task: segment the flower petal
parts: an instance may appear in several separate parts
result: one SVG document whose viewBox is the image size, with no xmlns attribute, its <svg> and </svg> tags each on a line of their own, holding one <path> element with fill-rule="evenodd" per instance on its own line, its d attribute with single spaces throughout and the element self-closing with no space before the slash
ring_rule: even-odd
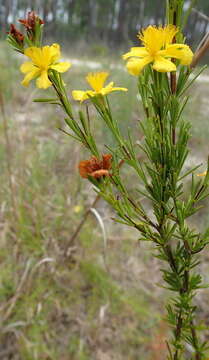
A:
<svg viewBox="0 0 209 360">
<path fill-rule="evenodd" d="M 85 91 L 75 90 L 73 92 L 72 90 L 72 95 L 74 100 L 78 101 L 82 101 L 81 102 L 90 98 L 90 97 L 94 97 L 96 94 L 95 92 L 90 90 L 89 91 Z"/>
<path fill-rule="evenodd" d="M 102 177 L 104 176 L 108 176 L 110 175 L 108 170 L 104 169 L 101 169 L 97 170 L 93 172 L 90 174 L 88 175 L 91 176 L 97 179 Z"/>
<path fill-rule="evenodd" d="M 71 63 L 67 62 L 60 62 L 60 63 L 52 65 L 50 65 L 50 69 L 56 70 L 57 71 L 61 73 L 65 72 L 71 67 Z"/>
<path fill-rule="evenodd" d="M 78 90 L 73 90 L 72 92 L 72 96 L 74 100 L 79 101 L 83 101 L 84 97 L 85 99 L 86 93 L 87 92 Z"/>
<path fill-rule="evenodd" d="M 161 49 L 164 44 L 165 40 L 164 28 L 160 27 L 158 27 L 150 25 L 145 29 L 141 29 L 143 30 L 139 33 L 138 37 L 142 42 L 145 47 L 149 53 L 150 55 L 155 53 Z"/>
<path fill-rule="evenodd" d="M 40 75 L 40 70 L 38 68 L 34 67 L 35 68 L 31 71 L 27 73 L 27 74 L 24 78 L 21 83 L 22 85 L 27 87 L 28 86 L 30 81 Z"/>
<path fill-rule="evenodd" d="M 114 83 L 112 82 L 111 81 L 108 85 L 101 89 L 101 91 L 99 93 L 104 96 L 105 95 L 111 92 L 116 91 L 127 91 L 128 89 L 120 87 L 113 87 Z"/>
<path fill-rule="evenodd" d="M 132 47 L 130 51 L 122 56 L 124 58 L 122 59 L 127 59 L 131 57 L 144 57 L 148 55 L 148 52 L 145 47 Z"/>
<path fill-rule="evenodd" d="M 80 162 L 79 165 L 79 172 L 81 176 L 81 177 L 86 178 L 88 178 L 89 174 L 92 172 L 91 165 L 89 160 L 84 160 Z"/>
<path fill-rule="evenodd" d="M 112 154 L 106 153 L 108 154 L 103 154 L 102 157 L 102 168 L 108 170 L 112 167 L 111 161 L 112 159 Z"/>
<path fill-rule="evenodd" d="M 29 47 L 31 48 L 27 48 L 24 52 L 25 55 L 31 59 L 34 64 L 40 67 L 42 63 L 42 50 L 41 48 L 33 47 Z"/>
<path fill-rule="evenodd" d="M 174 37 L 178 32 L 180 30 L 174 25 L 170 24 L 166 26 L 163 29 L 164 45 L 171 44 Z"/>
<path fill-rule="evenodd" d="M 49 45 L 42 47 L 42 57 L 41 55 L 42 67 L 46 69 L 50 66 L 49 65 L 53 62 L 51 51 L 52 52 L 51 50 L 52 46 L 47 46 Z"/>
<path fill-rule="evenodd" d="M 86 78 L 86 80 L 95 92 L 100 92 L 100 91 L 103 87 L 104 83 L 109 75 L 109 73 L 107 72 L 100 72 L 96 73 L 89 73 Z"/>
<path fill-rule="evenodd" d="M 143 69 L 146 65 L 153 61 L 152 57 L 148 56 L 145 57 L 141 59 L 139 59 L 133 58 L 128 61 L 126 66 L 127 68 L 129 73 L 135 76 L 138 76 Z"/>
<path fill-rule="evenodd" d="M 57 62 L 60 59 L 61 55 L 60 49 L 60 45 L 56 43 L 55 43 L 50 46 L 51 58 L 51 63 Z"/>
<path fill-rule="evenodd" d="M 188 65 L 192 62 L 193 54 L 193 53 L 188 45 L 182 44 L 172 44 L 168 46 L 167 47 L 166 49 L 159 52 L 159 54 L 163 55 L 163 56 L 175 58 L 180 60 L 180 63 L 183 65 Z"/>
<path fill-rule="evenodd" d="M 124 91 L 125 92 L 129 90 L 127 88 L 119 87 L 113 87 L 111 91 Z"/>
<path fill-rule="evenodd" d="M 39 77 L 36 82 L 37 87 L 40 88 L 46 89 L 51 86 L 51 82 L 48 77 L 48 74 L 46 70 L 42 71 Z"/>
<path fill-rule="evenodd" d="M 156 56 L 155 59 L 153 66 L 153 69 L 159 72 L 169 72 L 176 71 L 176 65 L 171 61 L 167 59 L 166 59 L 162 56 Z"/>
<path fill-rule="evenodd" d="M 26 61 L 28 62 L 23 63 L 20 68 L 20 71 L 23 73 L 27 73 L 33 71 L 35 69 L 37 69 L 37 67 L 35 67 L 31 61 Z"/>
<path fill-rule="evenodd" d="M 101 89 L 98 93 L 99 94 L 103 95 L 103 96 L 111 92 L 114 84 L 113 82 L 110 82 L 108 85 L 102 88 Z"/>
</svg>

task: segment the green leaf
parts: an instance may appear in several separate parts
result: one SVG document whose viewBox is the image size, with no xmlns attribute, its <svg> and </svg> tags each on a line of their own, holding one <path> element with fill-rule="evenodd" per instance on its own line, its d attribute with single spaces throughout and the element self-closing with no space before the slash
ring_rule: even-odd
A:
<svg viewBox="0 0 209 360">
<path fill-rule="evenodd" d="M 33 102 L 42 103 L 47 103 L 61 105 L 58 99 L 56 98 L 37 98 L 33 100 Z"/>
</svg>

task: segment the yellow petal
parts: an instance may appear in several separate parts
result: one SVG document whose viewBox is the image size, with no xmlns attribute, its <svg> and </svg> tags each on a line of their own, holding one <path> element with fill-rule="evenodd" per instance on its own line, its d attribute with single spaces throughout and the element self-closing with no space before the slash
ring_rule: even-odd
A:
<svg viewBox="0 0 209 360">
<path fill-rule="evenodd" d="M 51 86 L 51 81 L 49 80 L 47 71 L 43 70 L 45 71 L 42 71 L 39 77 L 36 82 L 37 87 L 40 88 L 46 89 Z"/>
<path fill-rule="evenodd" d="M 49 66 L 49 65 L 53 64 L 57 61 L 59 60 L 60 56 L 60 48 L 59 44 L 54 44 L 50 46 L 44 46 L 42 49 L 42 59 L 43 67 L 47 69 Z"/>
<path fill-rule="evenodd" d="M 100 94 L 104 96 L 105 95 L 111 92 L 116 91 L 127 91 L 128 89 L 120 87 L 113 87 L 114 83 L 112 82 L 110 82 L 107 86 L 101 89 Z"/>
<path fill-rule="evenodd" d="M 129 90 L 127 88 L 119 87 L 114 87 L 113 86 L 112 91 L 124 91 L 125 92 Z"/>
<path fill-rule="evenodd" d="M 149 56 L 148 56 L 141 59 L 132 58 L 128 61 L 126 66 L 128 70 L 129 73 L 135 76 L 138 76 L 141 72 L 145 66 L 151 62 L 152 62 L 152 58 Z"/>
<path fill-rule="evenodd" d="M 103 96 L 111 92 L 114 84 L 113 82 L 110 82 L 107 86 L 103 87 L 99 92 L 99 94 L 103 95 Z"/>
<path fill-rule="evenodd" d="M 74 100 L 78 101 L 82 101 L 84 96 L 85 96 L 86 92 L 84 91 L 77 90 L 73 90 L 72 92 L 72 96 Z"/>
<path fill-rule="evenodd" d="M 176 65 L 171 61 L 161 56 L 157 56 L 155 59 L 153 66 L 153 69 L 159 72 L 169 72 L 176 71 Z"/>
<path fill-rule="evenodd" d="M 163 28 L 164 44 L 164 45 L 171 44 L 174 37 L 178 32 L 179 31 L 177 27 L 174 25 L 170 25 L 172 24 L 168 25 Z"/>
<path fill-rule="evenodd" d="M 40 48 L 36 47 L 30 47 L 25 50 L 24 54 L 30 58 L 34 64 L 42 69 L 48 70 L 46 69 L 50 68 L 48 67 L 58 61 L 60 57 L 60 46 L 57 44 L 52 44 L 54 45 L 48 46 L 49 45 Z"/>
<path fill-rule="evenodd" d="M 150 54 L 150 55 L 155 53 L 161 49 L 164 44 L 165 41 L 164 30 L 162 27 L 157 27 L 149 25 L 146 29 L 144 29 L 139 33 L 138 37 L 142 42 L 145 47 Z"/>
<path fill-rule="evenodd" d="M 148 53 L 145 47 L 132 47 L 130 51 L 130 52 L 127 53 L 122 56 L 124 58 L 122 59 L 127 59 L 131 57 L 144 57 L 148 55 Z"/>
<path fill-rule="evenodd" d="M 60 45 L 56 43 L 54 43 L 54 45 L 53 43 L 51 47 L 50 45 L 51 59 L 52 60 L 51 63 L 57 62 L 60 58 L 61 56 L 60 49 Z"/>
<path fill-rule="evenodd" d="M 33 47 L 29 47 L 31 48 L 27 48 L 24 52 L 24 54 L 30 58 L 34 64 L 40 67 L 42 63 L 42 52 L 41 48 Z"/>
<path fill-rule="evenodd" d="M 71 67 L 71 63 L 67 62 L 62 62 L 57 64 L 51 65 L 50 64 L 50 69 L 56 70 L 57 71 L 61 73 L 65 72 Z"/>
<path fill-rule="evenodd" d="M 31 71 L 26 74 L 28 75 L 26 75 L 21 83 L 22 85 L 27 87 L 28 86 L 30 81 L 35 78 L 39 75 L 40 75 L 40 70 L 38 68 L 34 67 L 35 68 Z"/>
<path fill-rule="evenodd" d="M 81 102 L 90 98 L 90 97 L 94 97 L 96 94 L 95 92 L 90 90 L 89 91 L 85 91 L 75 90 L 73 92 L 72 90 L 72 95 L 74 100 L 78 101 L 82 101 Z"/>
<path fill-rule="evenodd" d="M 100 91 L 103 87 L 104 83 L 109 75 L 109 73 L 105 72 L 100 72 L 96 73 L 89 73 L 86 78 L 86 79 L 89 84 L 93 89 L 96 92 L 100 92 Z"/>
<path fill-rule="evenodd" d="M 49 66 L 53 61 L 51 51 L 51 46 L 45 46 L 41 48 L 42 52 L 41 58 L 41 62 L 42 68 L 47 69 Z"/>
<path fill-rule="evenodd" d="M 24 52 L 25 55 L 32 59 L 34 52 L 34 50 L 39 49 L 35 47 L 29 47 L 25 49 Z"/>
<path fill-rule="evenodd" d="M 192 62 L 193 54 L 193 53 L 188 45 L 182 44 L 172 44 L 168 46 L 167 47 L 166 49 L 159 52 L 159 54 L 162 54 L 163 56 L 175 58 L 180 60 L 180 63 L 183 65 L 188 65 Z"/>
<path fill-rule="evenodd" d="M 20 70 L 23 74 L 24 73 L 30 72 L 34 70 L 34 68 L 37 69 L 33 64 L 31 61 L 26 61 L 28 62 L 23 63 L 20 68 Z"/>
</svg>

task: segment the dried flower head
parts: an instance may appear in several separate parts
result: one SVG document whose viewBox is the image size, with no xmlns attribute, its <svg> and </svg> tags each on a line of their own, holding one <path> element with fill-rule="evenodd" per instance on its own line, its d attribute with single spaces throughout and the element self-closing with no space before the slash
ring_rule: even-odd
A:
<svg viewBox="0 0 209 360">
<path fill-rule="evenodd" d="M 99 159 L 94 156 L 93 156 L 88 160 L 81 161 L 79 164 L 79 170 L 81 177 L 86 178 L 88 178 L 88 176 L 91 176 L 97 179 L 102 177 L 104 176 L 108 176 L 110 175 L 109 170 L 111 169 L 112 163 L 111 165 L 112 155 L 110 154 L 103 154 L 102 156 L 102 160 Z"/>
<path fill-rule="evenodd" d="M 23 45 L 24 39 L 24 35 L 16 28 L 14 24 L 11 24 L 10 27 L 10 31 L 7 33 L 10 35 L 16 40 L 18 44 Z"/>
<path fill-rule="evenodd" d="M 32 31 L 32 33 L 35 29 L 36 24 L 38 23 L 40 25 L 45 23 L 38 17 L 34 11 L 29 11 L 31 12 L 28 12 L 26 19 L 19 19 L 18 21 L 22 24 L 23 24 L 27 31 Z"/>
</svg>

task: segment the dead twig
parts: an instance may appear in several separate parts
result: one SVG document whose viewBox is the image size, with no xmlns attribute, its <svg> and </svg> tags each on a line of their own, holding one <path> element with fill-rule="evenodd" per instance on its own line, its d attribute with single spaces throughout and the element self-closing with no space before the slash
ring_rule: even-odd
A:
<svg viewBox="0 0 209 360">
<path fill-rule="evenodd" d="M 70 238 L 64 250 L 64 255 L 67 256 L 68 256 L 68 249 L 73 245 L 74 245 L 76 237 L 77 237 L 82 228 L 86 221 L 88 217 L 91 213 L 91 209 L 95 207 L 98 202 L 100 198 L 100 195 L 97 195 L 93 202 L 90 206 L 85 212 L 82 219 L 78 225 L 75 231 L 71 237 Z"/>
<path fill-rule="evenodd" d="M 192 8 L 192 12 L 196 13 L 203 19 L 209 22 L 209 17 L 203 13 L 198 10 L 194 8 Z"/>
<path fill-rule="evenodd" d="M 32 260 L 30 259 L 29 259 L 26 264 L 25 269 L 23 273 L 22 277 L 18 286 L 16 290 L 15 294 L 9 301 L 10 306 L 9 306 L 7 310 L 4 314 L 2 318 L 3 321 L 6 321 L 11 314 L 14 307 L 22 293 L 22 290 L 25 284 L 25 282 L 27 278 L 30 268 Z M 4 306 L 0 309 L 3 310 L 5 306 Z M 8 305 L 8 304 L 9 303 L 5 304 Z"/>
<path fill-rule="evenodd" d="M 205 55 L 209 48 L 209 34 L 208 32 L 201 41 L 199 45 L 198 46 L 193 58 L 192 62 L 190 66 L 192 68 L 194 68 L 203 56 Z"/>
</svg>

